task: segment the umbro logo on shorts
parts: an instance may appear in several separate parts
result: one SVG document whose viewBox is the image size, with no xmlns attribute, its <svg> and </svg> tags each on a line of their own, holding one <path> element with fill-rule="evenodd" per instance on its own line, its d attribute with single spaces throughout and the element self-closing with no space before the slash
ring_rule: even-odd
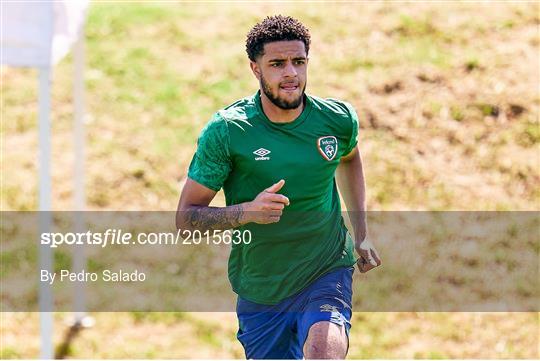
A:
<svg viewBox="0 0 540 361">
<path fill-rule="evenodd" d="M 268 150 L 263 148 L 259 148 L 252 153 L 258 157 L 255 157 L 255 160 L 259 161 L 260 160 L 268 160 L 271 158 L 266 156 L 272 152 Z"/>
<path fill-rule="evenodd" d="M 323 312 L 339 312 L 339 311 L 336 306 L 335 306 L 328 304 L 324 304 L 320 306 L 320 311 Z"/>
</svg>

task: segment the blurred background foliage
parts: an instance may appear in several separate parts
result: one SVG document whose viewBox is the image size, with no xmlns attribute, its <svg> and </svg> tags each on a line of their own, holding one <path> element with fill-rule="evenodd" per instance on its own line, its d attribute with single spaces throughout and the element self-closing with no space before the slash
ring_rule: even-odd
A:
<svg viewBox="0 0 540 361">
<path fill-rule="evenodd" d="M 540 196 L 539 115 L 539 3 L 469 2 L 415 3 L 365 2 L 350 4 L 294 3 L 277 4 L 95 3 L 90 8 L 86 30 L 87 67 L 86 72 L 88 153 L 86 162 L 88 207 L 97 210 L 174 210 L 199 131 L 215 111 L 256 91 L 258 84 L 250 71 L 244 48 L 246 31 L 265 16 L 280 13 L 297 17 L 312 30 L 308 92 L 319 96 L 341 98 L 355 105 L 361 121 L 359 144 L 364 158 L 369 210 L 538 210 Z M 353 358 L 538 358 L 539 313 L 354 313 L 349 356 Z M 65 352 L 68 358 L 243 358 L 241 346 L 235 339 L 237 323 L 234 313 L 95 313 L 96 326 L 80 334 Z M 37 71 L 3 67 L 2 72 L 2 174 L 1 205 L 3 210 L 35 210 L 37 206 Z M 72 64 L 70 56 L 55 67 L 53 89 L 53 210 L 71 210 L 73 157 L 72 124 Z M 1 358 L 37 357 L 39 346 L 38 313 L 3 313 Z M 55 340 L 62 342 L 65 314 L 57 312 Z M 214 204 L 224 204 L 222 193 Z"/>
</svg>

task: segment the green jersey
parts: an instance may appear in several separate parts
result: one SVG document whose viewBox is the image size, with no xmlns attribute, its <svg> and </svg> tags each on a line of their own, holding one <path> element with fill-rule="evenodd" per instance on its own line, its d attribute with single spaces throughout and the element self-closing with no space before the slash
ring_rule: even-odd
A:
<svg viewBox="0 0 540 361">
<path fill-rule="evenodd" d="M 279 193 L 289 197 L 290 205 L 286 206 L 279 222 L 270 224 L 247 224 L 239 228 L 251 232 L 251 242 L 232 246 L 228 267 L 228 274 L 233 290 L 242 297 L 253 302 L 265 304 L 274 304 L 300 291 L 322 275 L 338 267 L 351 266 L 355 264 L 353 241 L 345 226 L 341 213 L 341 206 L 335 179 L 335 172 L 341 157 L 352 151 L 357 144 L 358 118 L 352 106 L 345 102 L 306 95 L 304 109 L 299 117 L 289 123 L 275 123 L 269 120 L 262 110 L 260 91 L 253 96 L 242 99 L 217 112 L 202 131 L 198 140 L 197 150 L 189 166 L 188 177 L 197 182 L 215 191 L 223 188 L 227 205 L 231 205 L 251 201 L 261 192 L 281 179 L 286 181 Z"/>
</svg>

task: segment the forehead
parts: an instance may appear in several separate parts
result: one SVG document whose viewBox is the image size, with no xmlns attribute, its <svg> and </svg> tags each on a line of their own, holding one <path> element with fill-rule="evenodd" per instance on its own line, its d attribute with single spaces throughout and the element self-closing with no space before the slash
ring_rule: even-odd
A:
<svg viewBox="0 0 540 361">
<path fill-rule="evenodd" d="M 263 58 L 268 59 L 280 58 L 297 57 L 306 57 L 305 45 L 302 41 L 296 40 L 290 41 L 277 41 L 264 44 L 264 53 Z"/>
</svg>

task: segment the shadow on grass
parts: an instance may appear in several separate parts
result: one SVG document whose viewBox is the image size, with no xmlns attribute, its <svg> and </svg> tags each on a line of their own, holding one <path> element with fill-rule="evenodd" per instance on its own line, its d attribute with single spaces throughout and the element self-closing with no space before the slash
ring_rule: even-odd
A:
<svg viewBox="0 0 540 361">
<path fill-rule="evenodd" d="M 66 331 L 61 344 L 56 348 L 55 355 L 55 359 L 64 359 L 69 356 L 73 354 L 71 346 L 77 336 L 83 329 L 88 328 L 81 322 L 74 322 Z"/>
</svg>

